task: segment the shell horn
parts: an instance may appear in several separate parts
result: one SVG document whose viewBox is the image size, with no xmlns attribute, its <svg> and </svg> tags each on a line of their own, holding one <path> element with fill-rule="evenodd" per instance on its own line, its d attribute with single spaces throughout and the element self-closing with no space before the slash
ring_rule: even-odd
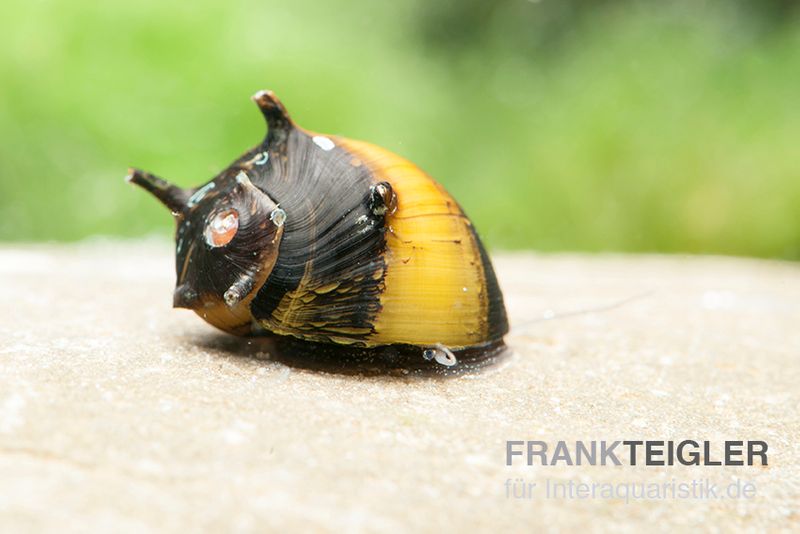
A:
<svg viewBox="0 0 800 534">
<path fill-rule="evenodd" d="M 192 192 L 171 184 L 156 176 L 138 169 L 130 168 L 126 179 L 127 182 L 138 185 L 152 194 L 163 204 L 170 209 L 172 213 L 176 215 L 182 212 L 186 207 Z"/>
<path fill-rule="evenodd" d="M 271 144 L 285 142 L 288 137 L 289 132 L 294 128 L 294 124 L 284 106 L 272 91 L 266 90 L 261 90 L 254 94 L 251 98 L 259 107 L 266 120 L 268 126 L 267 143 Z"/>
</svg>

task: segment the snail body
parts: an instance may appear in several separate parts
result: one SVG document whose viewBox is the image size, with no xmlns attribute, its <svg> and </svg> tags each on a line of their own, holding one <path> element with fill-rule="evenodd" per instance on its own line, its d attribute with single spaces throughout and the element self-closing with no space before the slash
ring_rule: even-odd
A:
<svg viewBox="0 0 800 534">
<path fill-rule="evenodd" d="M 208 183 L 196 189 L 181 189 L 147 173 L 132 169 L 129 180 L 153 193 L 176 216 L 176 284 L 173 306 L 192 309 L 210 324 L 235 335 L 271 333 L 304 358 L 348 359 L 352 355 L 403 367 L 475 365 L 496 358 L 504 349 L 503 336 L 509 331 L 503 300 L 490 260 L 474 228 L 456 201 L 437 183 L 414 164 L 378 146 L 341 137 L 319 135 L 296 126 L 274 93 L 260 90 L 253 98 L 268 121 L 266 140 L 240 157 Z"/>
</svg>

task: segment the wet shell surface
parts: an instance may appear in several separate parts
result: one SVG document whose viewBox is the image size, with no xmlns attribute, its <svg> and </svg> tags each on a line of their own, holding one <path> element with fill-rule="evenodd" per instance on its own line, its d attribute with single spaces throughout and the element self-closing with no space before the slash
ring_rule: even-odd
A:
<svg viewBox="0 0 800 534">
<path fill-rule="evenodd" d="M 315 368 L 458 371 L 478 368 L 494 362 L 504 351 L 503 336 L 509 331 L 503 299 L 489 258 L 470 220 L 446 190 L 413 163 L 378 146 L 341 137 L 316 134 L 296 126 L 272 91 L 260 91 L 253 97 L 268 122 L 268 134 L 262 143 L 250 150 L 204 186 L 185 190 L 143 171 L 131 170 L 127 179 L 151 192 L 171 210 L 177 222 L 175 307 L 190 308 L 209 323 L 231 334 L 272 336 L 276 352 L 293 363 Z"/>
</svg>

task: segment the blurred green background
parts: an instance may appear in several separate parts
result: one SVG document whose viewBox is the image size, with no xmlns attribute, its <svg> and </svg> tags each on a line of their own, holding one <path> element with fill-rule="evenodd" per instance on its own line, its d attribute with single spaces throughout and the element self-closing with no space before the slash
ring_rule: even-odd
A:
<svg viewBox="0 0 800 534">
<path fill-rule="evenodd" d="M 128 2 L 5 0 L 0 11 L 0 240 L 76 240 L 95 235 L 138 236 L 173 232 L 171 217 L 152 198 L 122 182 L 128 166 L 135 164 L 185 186 L 205 182 L 264 135 L 264 122 L 249 96 L 261 87 L 275 90 L 299 124 L 311 129 L 376 142 L 415 161 L 448 188 L 467 210 L 491 248 L 685 252 L 800 258 L 800 25 L 795 1 L 703 1 L 435 0 L 402 2 L 294 0 L 290 2 L 247 1 L 166 3 L 162 0 Z"/>
</svg>

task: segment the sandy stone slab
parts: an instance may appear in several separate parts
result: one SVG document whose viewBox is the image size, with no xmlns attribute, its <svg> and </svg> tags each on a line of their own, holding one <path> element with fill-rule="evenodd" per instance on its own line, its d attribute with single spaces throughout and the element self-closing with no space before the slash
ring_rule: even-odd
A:
<svg viewBox="0 0 800 534">
<path fill-rule="evenodd" d="M 72 530 L 258 531 L 305 527 L 324 532 L 367 531 L 528 531 L 533 529 L 660 530 L 688 527 L 788 530 L 800 528 L 800 266 L 787 263 L 730 258 L 505 254 L 495 258 L 513 329 L 507 340 L 514 353 L 503 365 L 478 375 L 451 379 L 347 376 L 305 371 L 272 361 L 261 344 L 217 333 L 190 312 L 170 309 L 173 278 L 172 251 L 164 242 L 99 242 L 68 246 L 1 246 L 0 254 L 0 531 Z M 505 465 L 506 440 L 582 440 L 764 440 L 770 445 L 767 467 Z M 742 480 L 755 485 L 753 499 L 695 499 L 547 498 L 547 484 L 629 485 L 685 483 L 705 479 L 722 487 Z M 533 498 L 507 498 L 507 479 L 537 484 Z"/>
</svg>

